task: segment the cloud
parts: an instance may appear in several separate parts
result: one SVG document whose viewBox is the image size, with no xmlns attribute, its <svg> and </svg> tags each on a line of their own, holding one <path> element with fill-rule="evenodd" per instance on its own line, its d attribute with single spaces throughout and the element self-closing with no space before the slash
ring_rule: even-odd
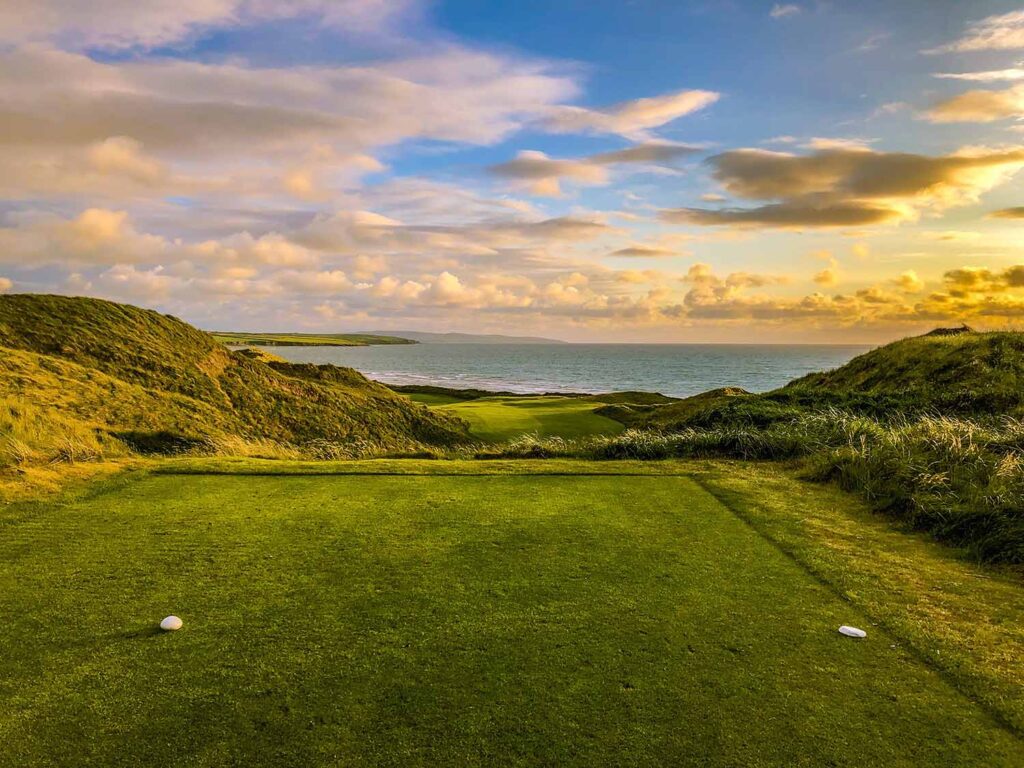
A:
<svg viewBox="0 0 1024 768">
<path fill-rule="evenodd" d="M 71 220 L 52 215 L 42 215 L 30 218 L 13 227 L 0 228 L 0 261 L 21 266 L 33 266 L 74 263 L 105 264 L 144 262 L 159 258 L 164 252 L 168 243 L 162 238 L 137 232 L 131 223 L 127 212 L 90 207 Z"/>
<path fill-rule="evenodd" d="M 87 4 L 70 0 L 36 0 L 26 3 L 15 0 L 0 0 L 0 39 L 7 42 L 54 41 L 80 48 L 121 49 L 138 47 L 147 48 L 171 44 L 187 39 L 206 29 L 236 26 L 308 15 L 324 24 L 362 35 L 380 33 L 392 27 L 419 4 L 408 0 L 220 0 L 95 0 Z"/>
<path fill-rule="evenodd" d="M 812 279 L 816 284 L 829 287 L 834 286 L 839 283 L 840 278 L 839 273 L 839 263 L 834 257 L 832 252 L 828 250 L 820 250 L 811 254 L 812 258 L 826 262 L 827 266 L 813 275 Z"/>
<path fill-rule="evenodd" d="M 891 33 L 887 32 L 882 32 L 873 34 L 867 37 L 861 44 L 857 46 L 856 51 L 861 52 L 870 52 L 878 49 L 882 43 L 886 41 L 891 37 Z"/>
<path fill-rule="evenodd" d="M 705 108 L 720 98 L 719 93 L 703 90 L 683 90 L 674 93 L 624 102 L 604 108 L 593 109 L 575 106 L 560 106 L 550 110 L 543 124 L 548 130 L 558 133 L 584 133 L 615 134 L 631 138 L 645 138 L 648 131 Z"/>
<path fill-rule="evenodd" d="M 926 119 L 936 123 L 973 122 L 984 123 L 1004 119 L 1024 116 L 1024 86 L 1016 86 L 998 91 L 980 89 L 969 91 L 939 102 L 934 105 L 925 112 Z"/>
<path fill-rule="evenodd" d="M 646 164 L 663 165 L 683 157 L 699 152 L 700 148 L 666 142 L 652 142 L 638 144 L 622 149 L 595 154 L 588 158 L 588 162 L 601 165 L 626 164 Z"/>
<path fill-rule="evenodd" d="M 1024 206 L 995 210 L 988 215 L 992 218 L 1017 220 L 1015 219 L 1024 219 Z"/>
<path fill-rule="evenodd" d="M 882 104 L 870 115 L 870 119 L 896 114 L 904 110 L 909 108 L 909 104 L 902 101 L 887 102 Z"/>
<path fill-rule="evenodd" d="M 642 258 L 656 258 L 676 255 L 678 252 L 668 248 L 657 246 L 638 244 L 634 244 L 606 254 L 611 257 Z"/>
<path fill-rule="evenodd" d="M 353 290 L 354 284 L 343 270 L 322 270 L 305 272 L 295 271 L 284 272 L 275 276 L 274 281 L 277 285 L 300 294 L 314 296 L 333 295 Z"/>
<path fill-rule="evenodd" d="M 167 168 L 159 161 L 143 155 L 141 143 L 129 137 L 115 136 L 93 145 L 87 151 L 88 162 L 93 169 L 101 174 L 123 176 L 145 185 L 158 184 L 168 176 Z"/>
<path fill-rule="evenodd" d="M 290 234 L 292 241 L 335 259 L 342 257 L 357 259 L 349 269 L 366 271 L 366 259 L 378 256 L 390 260 L 402 259 L 419 266 L 428 258 L 441 268 L 473 260 L 492 259 L 501 261 L 511 270 L 517 260 L 550 261 L 546 248 L 556 247 L 563 252 L 578 243 L 584 243 L 619 232 L 598 217 L 568 216 L 543 219 L 504 219 L 445 226 L 408 224 L 367 211 L 341 211 L 328 216 L 318 216 L 306 225 Z"/>
<path fill-rule="evenodd" d="M 728 208 L 713 210 L 690 208 L 665 210 L 660 213 L 660 218 L 668 223 L 691 224 L 706 226 L 737 226 L 790 228 L 811 227 L 854 227 L 895 222 L 904 216 L 901 212 L 885 206 L 866 203 L 809 204 L 795 203 L 779 203 L 750 208 Z"/>
<path fill-rule="evenodd" d="M 91 266 L 152 264 L 175 274 L 209 273 L 224 277 L 234 270 L 239 273 L 254 267 L 314 267 L 319 259 L 314 252 L 278 233 L 269 233 L 257 237 L 243 231 L 219 240 L 208 240 L 190 243 L 138 231 L 127 211 L 90 208 L 70 218 L 47 214 L 28 217 L 0 230 L 0 261 L 30 268 L 51 265 L 66 267 L 73 265 Z"/>
<path fill-rule="evenodd" d="M 284 189 L 312 199 L 335 177 L 350 179 L 354 170 L 373 170 L 375 150 L 415 139 L 485 145 L 500 140 L 577 92 L 576 83 L 544 63 L 450 46 L 431 53 L 356 66 L 263 68 L 236 63 L 210 64 L 172 59 L 99 60 L 36 46 L 0 52 L 0 121 L 5 128 L 0 150 L 0 184 L 8 198 L 29 198 L 46 189 L 84 194 L 82 178 L 101 179 L 100 192 L 182 194 L 181 187 L 216 192 L 237 199 L 239 192 L 282 191 L 282 175 L 291 173 Z M 330 159 L 310 157 L 310 147 L 329 147 Z M 181 169 L 202 168 L 203 179 L 184 178 Z"/>
<path fill-rule="evenodd" d="M 959 73 L 935 73 L 933 76 L 937 78 L 981 82 L 1011 81 L 1024 80 L 1024 69 L 1019 66 L 1000 70 L 994 70 Z"/>
<path fill-rule="evenodd" d="M 731 195 L 750 200 L 771 201 L 757 207 L 712 209 L 687 208 L 663 210 L 660 215 L 663 220 L 676 223 L 789 228 L 812 227 L 849 227 L 891 223 L 915 217 L 922 210 L 937 210 L 978 201 L 979 195 L 1003 182 L 1024 165 L 1024 149 L 978 150 L 940 156 L 881 152 L 868 149 L 852 148 L 844 149 L 825 149 L 804 155 L 744 148 L 710 157 L 714 177 Z"/>
<path fill-rule="evenodd" d="M 839 281 L 838 272 L 832 268 L 826 268 L 814 274 L 813 281 L 817 284 L 828 287 L 835 286 Z"/>
<path fill-rule="evenodd" d="M 12 265 L 59 265 L 68 270 L 64 289 L 196 313 L 205 307 L 227 305 L 253 319 L 275 318 L 290 327 L 363 318 L 403 318 L 409 322 L 449 319 L 452 308 L 471 312 L 475 323 L 524 328 L 524 323 L 551 323 L 555 317 L 580 326 L 674 326 L 680 323 L 739 324 L 752 320 L 792 327 L 903 326 L 949 319 L 1005 323 L 1024 316 L 1024 264 L 1005 268 L 965 267 L 947 272 L 941 279 L 945 290 L 917 299 L 925 283 L 912 269 L 844 295 L 773 296 L 773 289 L 790 281 L 787 276 L 736 271 L 721 275 L 706 263 L 692 264 L 682 278 L 655 270 L 611 270 L 582 262 L 576 268 L 563 258 L 545 261 L 516 248 L 526 243 L 551 243 L 562 257 L 566 246 L 615 232 L 600 220 L 572 217 L 467 224 L 461 228 L 412 228 L 398 220 L 365 211 L 336 215 L 334 225 L 347 227 L 354 248 L 350 254 L 315 249 L 296 241 L 301 231 L 254 236 L 243 231 L 221 239 L 190 243 L 138 231 L 125 211 L 88 209 L 73 217 L 29 216 L 0 231 L 0 252 Z M 433 260 L 429 233 L 449 238 L 454 253 L 463 253 L 461 243 L 476 242 L 492 248 L 499 257 L 493 261 L 462 257 L 445 266 L 426 268 Z M 813 253 L 828 265 L 814 276 L 819 285 L 833 287 L 839 279 L 837 262 L 827 250 Z M 659 244 L 636 243 L 622 247 L 647 255 L 668 249 Z M 309 312 L 311 298 L 322 308 L 316 321 Z M 420 248 L 407 259 L 398 248 Z"/>
<path fill-rule="evenodd" d="M 10 291 L 13 287 L 13 283 L 9 278 L 0 277 L 0 293 L 5 293 Z"/>
<path fill-rule="evenodd" d="M 726 298 L 750 287 L 762 287 L 786 282 L 785 278 L 771 275 L 763 275 L 744 272 L 736 272 L 730 273 L 723 278 L 716 276 L 711 266 L 705 263 L 695 263 L 689 268 L 686 275 L 682 278 L 683 282 L 692 284 L 691 294 L 710 295 L 720 298 Z"/>
<path fill-rule="evenodd" d="M 491 231 L 502 232 L 514 232 L 529 237 L 542 237 L 563 240 L 589 239 L 615 230 L 602 221 L 592 218 L 583 218 L 576 216 L 563 216 L 544 220 L 537 222 L 507 224 L 494 226 Z"/>
<path fill-rule="evenodd" d="M 991 294 L 1024 289 L 1024 265 L 1016 265 L 1002 270 L 996 270 L 980 267 L 964 267 L 948 271 L 943 276 L 947 291 L 954 297 L 962 297 L 974 294 Z"/>
<path fill-rule="evenodd" d="M 560 183 L 562 179 L 569 179 L 577 183 L 590 185 L 606 183 L 608 179 L 607 172 L 604 168 L 587 161 L 568 160 L 551 158 L 543 152 L 526 150 L 519 152 L 514 160 L 491 166 L 488 171 L 497 177 L 515 181 L 534 195 L 552 197 L 559 197 L 562 193 Z"/>
<path fill-rule="evenodd" d="M 993 50 L 1007 50 L 1024 48 L 1024 10 L 986 17 L 970 24 L 963 36 L 949 43 L 922 52 L 928 54 L 952 53 Z"/>
<path fill-rule="evenodd" d="M 306 159 L 285 171 L 281 179 L 283 188 L 292 196 L 300 200 L 315 202 L 329 200 L 332 196 L 330 181 L 344 180 L 351 183 L 364 175 L 385 170 L 385 166 L 375 158 L 366 154 L 357 153 L 341 156 L 330 147 L 322 145 L 313 149 Z"/>
<path fill-rule="evenodd" d="M 562 194 L 561 181 L 566 180 L 583 185 L 602 185 L 609 181 L 607 166 L 631 164 L 646 164 L 654 166 L 665 166 L 675 159 L 699 151 L 691 147 L 663 142 L 647 142 L 618 150 L 600 153 L 579 159 L 556 159 L 538 151 L 520 151 L 514 159 L 488 168 L 490 174 L 507 180 L 537 196 L 558 197 Z"/>
<path fill-rule="evenodd" d="M 857 151 L 870 149 L 871 139 L 851 138 L 812 137 L 809 141 L 801 145 L 802 148 L 816 150 L 846 150 Z"/>
<path fill-rule="evenodd" d="M 775 3 L 769 13 L 770 17 L 773 19 L 780 19 L 799 14 L 801 12 L 801 8 L 795 4 L 781 4 Z"/>
<path fill-rule="evenodd" d="M 918 293 L 924 289 L 924 282 L 918 275 L 915 270 L 906 270 L 892 281 L 899 291 L 906 293 Z"/>
</svg>

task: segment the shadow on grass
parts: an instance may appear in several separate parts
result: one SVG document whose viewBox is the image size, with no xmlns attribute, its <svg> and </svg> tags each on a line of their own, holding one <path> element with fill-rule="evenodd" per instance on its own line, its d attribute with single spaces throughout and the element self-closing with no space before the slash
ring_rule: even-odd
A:
<svg viewBox="0 0 1024 768">
<path fill-rule="evenodd" d="M 120 633 L 114 636 L 119 639 L 126 639 L 130 640 L 151 638 L 163 635 L 168 634 L 157 625 L 153 624 L 146 624 L 148 625 L 124 633 Z"/>
</svg>

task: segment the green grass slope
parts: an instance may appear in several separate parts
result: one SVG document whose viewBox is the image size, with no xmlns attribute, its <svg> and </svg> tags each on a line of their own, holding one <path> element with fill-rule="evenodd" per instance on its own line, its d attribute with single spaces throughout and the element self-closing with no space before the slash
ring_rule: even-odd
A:
<svg viewBox="0 0 1024 768">
<path fill-rule="evenodd" d="M 459 416 L 470 424 L 473 436 L 487 442 L 503 442 L 529 434 L 544 438 L 549 437 L 571 439 L 617 434 L 657 406 L 676 402 L 676 399 L 656 393 L 629 391 L 590 395 L 577 393 L 559 394 L 554 393 L 525 395 L 508 392 L 450 388 L 428 385 L 391 385 L 392 389 L 405 395 L 412 400 Z"/>
<path fill-rule="evenodd" d="M 488 397 L 440 404 L 433 407 L 435 411 L 456 416 L 469 423 L 472 436 L 485 442 L 500 442 L 514 439 L 525 434 L 534 434 L 540 437 L 580 438 L 592 436 L 617 434 L 623 430 L 623 424 L 598 413 L 600 405 L 590 399 L 558 396 L 530 396 L 526 397 Z"/>
<path fill-rule="evenodd" d="M 933 408 L 945 412 L 1018 412 L 1024 403 L 1024 332 L 979 332 L 967 331 L 953 334 L 933 333 L 901 340 L 868 352 L 833 371 L 810 374 L 794 381 L 775 393 L 778 398 L 788 397 L 797 401 L 817 399 L 856 405 L 860 401 L 872 401 L 887 409 Z"/>
<path fill-rule="evenodd" d="M 852 600 L 758 533 L 680 467 L 673 476 L 607 476 L 608 466 L 577 463 L 555 475 L 485 476 L 474 462 L 463 476 L 426 475 L 438 464 L 414 464 L 406 476 L 149 476 L 62 505 L 0 509 L 0 648 L 0 739 L 4 763 L 21 767 L 175 764 L 195 766 L 664 766 L 1020 766 L 1024 744 L 1013 728 L 956 687 L 957 674 L 924 662 L 898 635 Z M 1012 628 L 1022 610 L 1019 587 L 995 614 Z M 182 631 L 161 634 L 155 623 L 171 612 L 185 619 Z M 844 622 L 868 628 L 868 639 L 856 642 L 835 632 Z M 1008 646 L 1006 666 L 1020 665 Z"/>
<path fill-rule="evenodd" d="M 669 430 L 682 427 L 689 424 L 699 417 L 714 413 L 719 408 L 730 405 L 737 401 L 751 396 L 748 391 L 735 387 L 723 387 L 665 404 L 637 412 L 634 418 L 630 420 L 631 425 L 651 427 Z"/>
<path fill-rule="evenodd" d="M 15 408 L 24 403 L 76 419 L 80 427 L 116 436 L 137 449 L 180 449 L 203 439 L 233 437 L 271 441 L 296 446 L 332 446 L 328 451 L 352 448 L 400 449 L 423 443 L 448 445 L 466 437 L 463 423 L 415 404 L 349 369 L 327 366 L 293 365 L 230 351 L 209 335 L 174 318 L 134 307 L 93 299 L 39 295 L 0 295 L 0 400 Z"/>
</svg>

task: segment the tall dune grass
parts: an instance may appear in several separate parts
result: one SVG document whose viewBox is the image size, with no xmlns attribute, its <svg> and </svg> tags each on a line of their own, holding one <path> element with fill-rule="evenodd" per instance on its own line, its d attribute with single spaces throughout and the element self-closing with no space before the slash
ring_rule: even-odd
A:
<svg viewBox="0 0 1024 768">
<path fill-rule="evenodd" d="M 79 420 L 62 417 L 51 409 L 37 408 L 20 398 L 4 397 L 0 399 L 0 468 L 14 468 L 30 464 L 72 463 L 95 460 L 108 456 L 121 456 L 128 452 L 120 442 L 89 427 Z"/>
</svg>

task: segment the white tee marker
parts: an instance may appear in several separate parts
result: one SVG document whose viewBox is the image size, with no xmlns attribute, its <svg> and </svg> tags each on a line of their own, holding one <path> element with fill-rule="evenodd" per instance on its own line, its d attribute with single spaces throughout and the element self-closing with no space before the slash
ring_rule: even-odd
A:
<svg viewBox="0 0 1024 768">
<path fill-rule="evenodd" d="M 182 620 L 178 617 L 173 615 L 169 615 L 160 622 L 160 628 L 165 631 L 175 631 L 181 628 L 183 624 Z"/>
<path fill-rule="evenodd" d="M 863 630 L 855 627 L 844 625 L 838 628 L 839 633 L 849 637 L 858 638 L 865 638 L 867 633 Z"/>
</svg>

